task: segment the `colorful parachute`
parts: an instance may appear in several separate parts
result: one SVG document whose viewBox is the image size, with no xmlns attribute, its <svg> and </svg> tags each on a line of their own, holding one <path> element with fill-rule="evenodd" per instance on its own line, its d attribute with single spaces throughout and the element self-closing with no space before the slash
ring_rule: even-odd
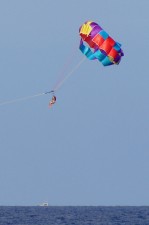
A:
<svg viewBox="0 0 149 225">
<path fill-rule="evenodd" d="M 122 56 L 124 56 L 124 54 L 121 48 L 121 44 L 113 40 L 98 24 L 92 21 L 87 21 L 80 27 L 79 32 L 81 37 L 80 46 L 79 48 L 86 57 L 91 60 L 98 59 L 104 66 L 108 66 L 114 64 L 119 64 Z"/>
</svg>

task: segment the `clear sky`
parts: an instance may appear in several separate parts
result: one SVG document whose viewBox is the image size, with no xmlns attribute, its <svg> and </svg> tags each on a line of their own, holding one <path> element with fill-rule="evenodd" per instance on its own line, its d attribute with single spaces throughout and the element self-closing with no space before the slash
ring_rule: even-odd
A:
<svg viewBox="0 0 149 225">
<path fill-rule="evenodd" d="M 50 111 L 48 107 L 50 96 L 46 95 L 26 101 L 0 106 L 0 205 L 35 205 L 46 200 L 51 205 L 149 205 L 149 99 L 149 68 L 148 63 L 149 41 L 149 12 L 149 1 L 123 0 L 96 0 L 92 1 L 86 0 L 79 1 L 75 0 L 27 0 L 23 1 L 17 0 L 10 1 L 2 0 L 0 4 L 0 101 L 4 101 L 44 92 L 50 90 L 57 81 L 61 70 L 73 51 L 75 56 L 67 68 L 66 75 L 82 59 L 82 55 L 78 48 L 79 44 L 78 28 L 87 20 L 94 20 L 117 41 L 121 43 L 125 54 L 119 66 L 103 67 L 100 62 L 85 60 L 81 65 L 56 93 L 57 103 Z"/>
</svg>

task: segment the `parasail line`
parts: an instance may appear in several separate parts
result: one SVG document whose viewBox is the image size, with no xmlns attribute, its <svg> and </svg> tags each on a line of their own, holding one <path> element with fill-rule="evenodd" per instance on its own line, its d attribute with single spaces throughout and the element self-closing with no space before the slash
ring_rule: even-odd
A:
<svg viewBox="0 0 149 225">
<path fill-rule="evenodd" d="M 71 64 L 73 59 L 74 59 L 74 54 L 76 50 L 76 46 L 74 46 L 71 52 L 71 53 L 68 57 L 68 58 L 62 68 L 60 72 L 59 73 L 59 78 L 56 83 L 54 87 L 53 86 L 54 91 L 55 89 L 60 82 L 64 79 L 66 73 L 66 69 L 67 70 L 69 65 Z"/>
<path fill-rule="evenodd" d="M 65 76 L 63 80 L 61 80 L 61 82 L 57 84 L 57 86 L 52 90 L 56 91 L 60 88 L 67 79 L 71 76 L 73 72 L 77 70 L 84 61 L 86 59 L 84 56 L 83 58 L 71 71 Z"/>
<path fill-rule="evenodd" d="M 31 98 L 35 98 L 41 96 L 45 94 L 51 93 L 53 91 L 49 92 L 41 93 L 33 95 L 20 98 L 18 98 L 6 101 L 2 102 L 0 102 L 0 106 L 8 104 L 12 104 L 16 102 L 19 102 L 31 99 Z"/>
</svg>

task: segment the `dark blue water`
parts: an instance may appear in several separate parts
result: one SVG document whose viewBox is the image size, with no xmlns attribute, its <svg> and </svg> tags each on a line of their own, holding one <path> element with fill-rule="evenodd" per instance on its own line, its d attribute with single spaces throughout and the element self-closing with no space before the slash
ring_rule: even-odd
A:
<svg viewBox="0 0 149 225">
<path fill-rule="evenodd" d="M 0 225 L 149 225 L 149 207 L 53 207 L 0 207 Z"/>
</svg>

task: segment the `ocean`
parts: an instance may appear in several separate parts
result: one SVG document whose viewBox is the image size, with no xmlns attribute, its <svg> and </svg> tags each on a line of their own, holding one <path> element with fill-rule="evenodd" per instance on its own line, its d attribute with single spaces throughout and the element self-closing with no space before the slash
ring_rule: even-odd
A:
<svg viewBox="0 0 149 225">
<path fill-rule="evenodd" d="M 75 206 L 67 207 L 55 206 L 41 207 L 35 206 L 37 207 L 24 207 L 12 206 L 8 207 L 2 206 L 0 208 L 0 225 L 149 225 L 149 207 L 141 206 L 143 207 L 131 207 L 133 206 L 126 207 L 122 207 L 118 206 L 114 207 L 91 206 L 87 206 L 73 207 Z"/>
</svg>

